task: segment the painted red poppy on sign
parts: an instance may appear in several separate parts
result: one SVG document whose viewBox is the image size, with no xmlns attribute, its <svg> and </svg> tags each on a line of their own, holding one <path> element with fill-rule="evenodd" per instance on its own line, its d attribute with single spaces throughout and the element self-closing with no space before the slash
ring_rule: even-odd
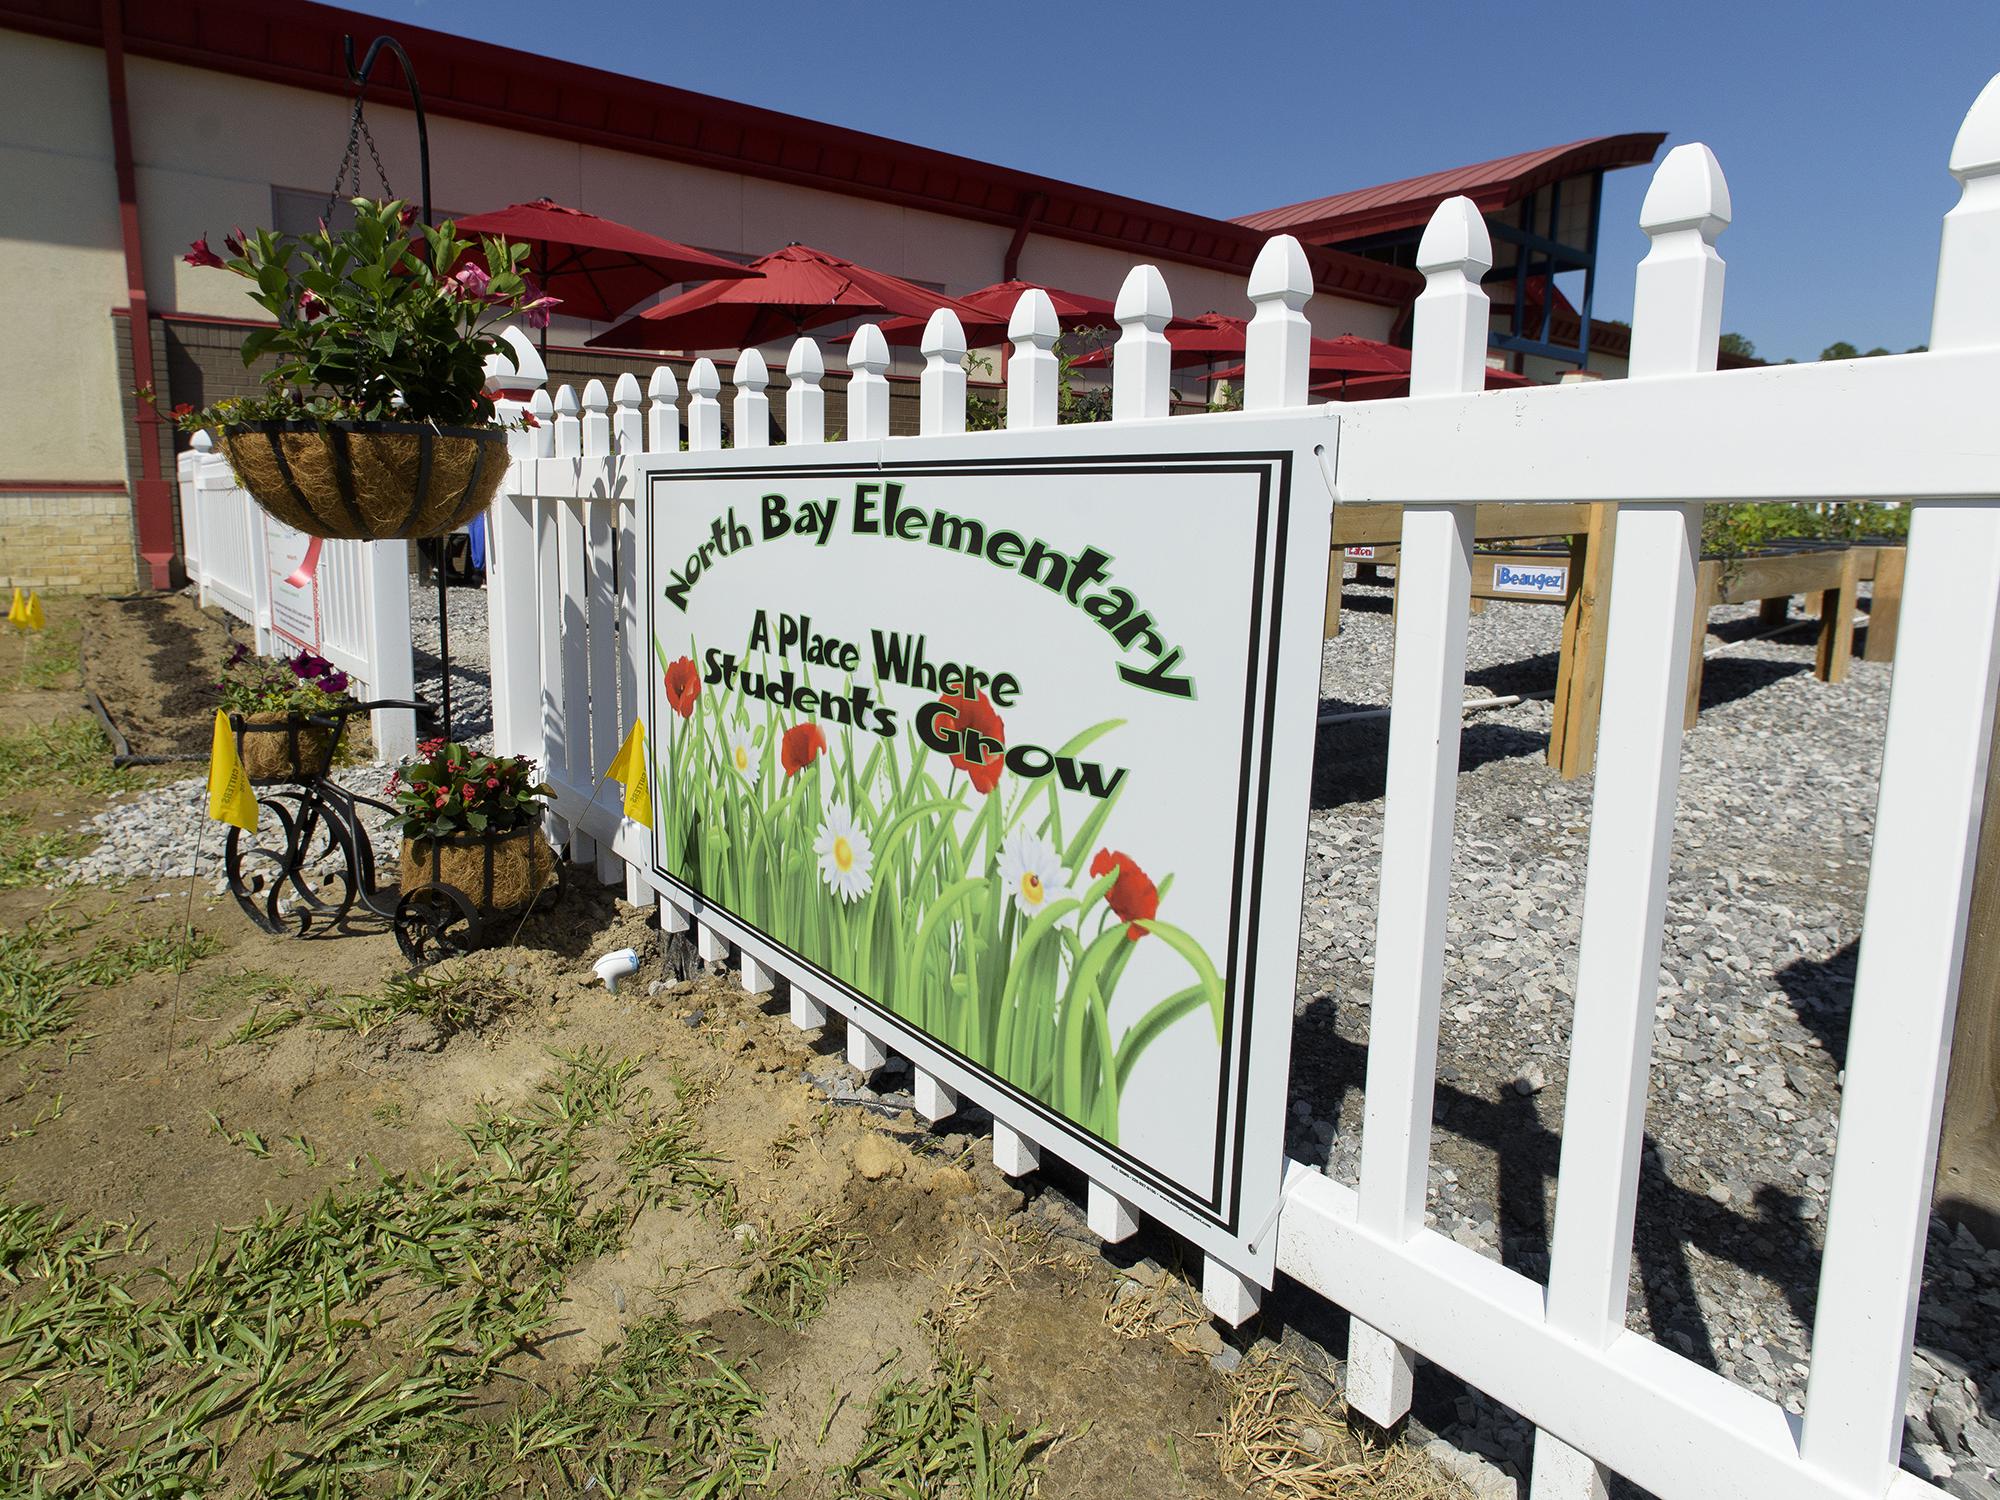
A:
<svg viewBox="0 0 2000 1500">
<path fill-rule="evenodd" d="M 1139 923 L 1156 918 L 1159 902 L 1158 891 L 1153 881 L 1130 856 L 1122 852 L 1101 849 L 1091 862 L 1090 873 L 1096 879 L 1117 870 L 1119 876 L 1106 895 L 1107 903 L 1119 918 L 1129 923 L 1127 934 L 1129 940 L 1137 942 L 1147 931 Z"/>
<path fill-rule="evenodd" d="M 1003 722 L 982 690 L 972 699 L 962 695 L 945 695 L 940 699 L 950 713 L 937 716 L 935 727 L 944 734 L 955 735 L 961 730 L 969 729 L 989 739 L 1005 744 Z M 996 787 L 1004 768 L 1001 754 L 989 750 L 983 759 L 975 761 L 961 751 L 950 756 L 951 764 L 966 773 L 974 788 L 982 793 L 991 793 Z"/>
<path fill-rule="evenodd" d="M 787 777 L 793 776 L 817 759 L 827 748 L 823 733 L 815 723 L 800 723 L 784 732 L 780 744 L 780 760 Z"/>
<path fill-rule="evenodd" d="M 664 675 L 664 682 L 669 704 L 680 717 L 690 717 L 701 686 L 699 671 L 691 658 L 684 656 L 669 664 Z"/>
</svg>

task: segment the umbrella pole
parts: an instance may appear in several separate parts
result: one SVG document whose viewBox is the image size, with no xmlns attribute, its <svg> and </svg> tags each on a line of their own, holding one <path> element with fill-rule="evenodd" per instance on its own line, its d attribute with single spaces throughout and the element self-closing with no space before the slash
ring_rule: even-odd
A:
<svg viewBox="0 0 2000 1500">
<path fill-rule="evenodd" d="M 440 698 L 443 737 L 449 742 L 452 736 L 449 629 L 447 605 L 449 538 L 448 533 L 436 539 L 437 552 L 435 561 L 441 677 Z"/>
</svg>

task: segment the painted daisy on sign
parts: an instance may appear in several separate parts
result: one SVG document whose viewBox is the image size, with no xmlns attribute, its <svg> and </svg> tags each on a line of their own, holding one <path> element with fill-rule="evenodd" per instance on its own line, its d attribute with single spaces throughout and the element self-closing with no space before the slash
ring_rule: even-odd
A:
<svg viewBox="0 0 2000 1500">
<path fill-rule="evenodd" d="M 1024 826 L 1017 825 L 1004 841 L 1000 853 L 1000 870 L 1003 887 L 1023 917 L 1031 920 L 1067 894 L 1063 881 L 1063 871 L 1059 855 L 1048 841 Z"/>
<path fill-rule="evenodd" d="M 741 726 L 730 731 L 728 742 L 730 763 L 735 772 L 744 779 L 747 784 L 754 786 L 758 779 L 760 769 L 749 731 Z"/>
<path fill-rule="evenodd" d="M 851 903 L 867 893 L 872 883 L 872 849 L 867 832 L 856 822 L 843 804 L 837 801 L 829 804 L 814 847 L 823 880 L 831 891 L 843 901 Z"/>
</svg>

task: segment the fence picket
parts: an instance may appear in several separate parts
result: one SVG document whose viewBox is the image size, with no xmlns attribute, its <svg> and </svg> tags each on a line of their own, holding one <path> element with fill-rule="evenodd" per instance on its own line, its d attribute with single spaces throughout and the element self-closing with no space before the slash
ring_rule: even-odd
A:
<svg viewBox="0 0 2000 1500">
<path fill-rule="evenodd" d="M 644 450 L 646 433 L 638 379 L 630 371 L 619 374 L 613 388 L 612 450 L 618 456 L 617 519 L 618 670 L 616 727 L 621 738 L 642 715 L 638 686 L 645 681 L 646 644 L 639 577 L 641 559 L 646 555 L 644 507 L 629 460 Z M 622 820 L 620 843 L 625 855 L 626 900 L 636 905 L 648 900 L 644 863 L 637 856 L 645 831 L 629 819 Z"/>
<path fill-rule="evenodd" d="M 2000 608 L 2000 500 L 1957 505 L 1919 502 L 1912 507 L 1905 589 L 1855 987 L 1803 1427 L 1802 1458 L 1823 1473 L 1884 1483 L 1897 1473 L 1908 1369 L 1921 1277 L 1937 1145 L 1995 704 L 1995 630 Z M 2000 344 L 2000 292 L 1991 273 L 2000 245 L 2000 76 L 1988 83 L 1964 119 L 1948 164 L 1963 193 L 1944 221 L 1930 347 L 1940 352 Z"/>
<path fill-rule="evenodd" d="M 736 389 L 732 414 L 731 446 L 738 448 L 762 448 L 770 445 L 770 404 L 766 393 L 769 382 L 768 366 L 761 352 L 753 348 L 741 352 L 734 366 L 732 381 Z"/>
<path fill-rule="evenodd" d="M 566 508 L 561 500 L 538 495 L 534 504 L 536 579 L 535 589 L 541 688 L 538 758 L 545 778 L 552 780 L 564 774 L 566 758 L 562 661 L 563 633 L 561 611 L 561 542 L 559 512 Z M 532 430 L 536 462 L 554 456 L 555 432 L 554 404 L 550 392 L 544 388 L 534 391 L 529 408 L 538 425 Z M 567 849 L 570 840 L 569 821 L 552 808 L 545 820 L 548 838 Z"/>
<path fill-rule="evenodd" d="M 680 451 L 680 417 L 675 403 L 679 394 L 677 379 L 669 366 L 663 364 L 655 367 L 648 384 L 648 398 L 646 452 L 667 453 Z"/>
<path fill-rule="evenodd" d="M 722 448 L 720 393 L 721 381 L 716 367 L 712 361 L 704 357 L 696 361 L 691 370 L 688 381 L 689 398 L 687 418 L 689 448 L 694 451 L 714 451 Z"/>
<path fill-rule="evenodd" d="M 583 501 L 587 554 L 586 568 L 589 690 L 595 712 L 590 715 L 590 784 L 593 795 L 620 742 L 618 701 L 619 655 L 617 636 L 618 596 L 613 539 L 617 505 L 608 483 L 593 485 L 591 497 Z M 581 396 L 583 449 L 586 460 L 595 460 L 608 479 L 613 448 L 610 398 L 601 380 L 591 379 Z M 599 841 L 596 851 L 596 874 L 602 884 L 622 882 L 624 865 L 610 842 Z"/>
<path fill-rule="evenodd" d="M 1058 417 L 1059 362 L 1052 351 L 1061 331 L 1049 294 L 1039 288 L 1030 288 L 1019 297 L 1011 313 L 1007 333 L 1014 346 L 1008 372 L 1007 426 L 1011 428 L 1040 428 L 1056 426 Z"/>
<path fill-rule="evenodd" d="M 564 724 L 562 776 L 572 787 L 589 783 L 591 747 L 589 624 L 591 584 L 589 537 L 582 503 L 572 494 L 559 501 L 557 521 L 557 587 L 552 597 L 557 603 L 558 636 L 556 660 L 559 666 L 561 710 Z M 564 383 L 555 395 L 555 455 L 558 459 L 581 460 L 583 456 L 581 405 L 576 389 Z M 577 865 L 595 865 L 598 843 L 578 822 L 571 827 L 567 858 Z"/>
<path fill-rule="evenodd" d="M 1585 890 L 1590 921 L 1581 939 L 1548 1290 L 1549 1323 L 1580 1341 L 1600 1348 L 1623 1333 L 1681 747 L 1702 505 L 1653 503 L 1621 505 L 1615 526 L 1600 742 Z M 1657 169 L 1639 217 L 1653 245 L 1637 272 L 1630 377 L 1642 379 L 1715 369 L 1725 268 L 1713 244 L 1730 219 L 1730 200 L 1721 169 L 1706 146 L 1688 143 L 1673 149 Z M 1534 1492 L 1535 1500 L 1574 1500 L 1606 1493 L 1602 1470 L 1546 1431 L 1537 1431 Z"/>
<path fill-rule="evenodd" d="M 1304 406 L 1308 398 L 1311 327 L 1303 311 L 1314 289 L 1311 271 L 1301 244 L 1291 235 L 1279 235 L 1266 242 L 1253 265 L 1247 292 L 1256 309 L 1246 330 L 1245 408 L 1262 411 Z"/>
<path fill-rule="evenodd" d="M 847 436 L 850 441 L 870 441 L 883 439 L 889 436 L 889 388 L 886 374 L 891 364 L 886 341 L 876 325 L 869 323 L 860 326 L 849 341 L 848 362 L 851 373 L 847 391 Z"/>
<path fill-rule="evenodd" d="M 817 444 L 825 441 L 825 394 L 822 383 L 825 371 L 824 360 L 816 340 L 801 338 L 794 342 L 786 361 L 787 378 L 785 436 L 787 445 Z"/>
<path fill-rule="evenodd" d="M 540 680 L 534 505 L 518 484 L 524 462 L 536 458 L 536 430 L 523 425 L 507 435 L 512 474 L 488 512 L 487 583 L 489 670 L 495 752 L 502 755 L 538 753 L 540 704 L 530 689 Z M 495 400 L 496 418 L 521 422 L 533 396 L 546 381 L 546 371 L 532 340 L 510 324 L 501 334 L 508 348 L 487 360 L 486 387 Z"/>
<path fill-rule="evenodd" d="M 926 436 L 960 434 L 966 430 L 967 378 L 964 363 L 967 347 L 965 335 L 957 315 L 945 307 L 932 313 L 923 332 L 920 349 L 925 361 L 920 381 L 920 432 Z"/>
<path fill-rule="evenodd" d="M 1163 277 L 1153 265 L 1138 265 L 1127 274 L 1114 305 L 1114 315 L 1122 330 L 1113 350 L 1112 413 L 1114 421 L 1159 418 L 1169 415 L 1171 398 L 1171 349 L 1163 332 L 1172 317 L 1171 300 Z"/>
<path fill-rule="evenodd" d="M 1452 850 L 1470 586 L 1473 506 L 1439 505 L 1404 508 L 1377 924 L 1377 941 L 1359 1184 L 1359 1213 L 1364 1225 L 1404 1241 L 1423 1229 Z M 1412 394 L 1480 391 L 1483 385 L 1488 298 L 1480 283 L 1493 261 L 1489 235 L 1475 205 L 1460 196 L 1437 207 L 1420 242 L 1417 263 L 1427 280 L 1414 308 Z M 1349 1330 L 1349 1404 L 1384 1428 L 1402 1418 L 1411 1403 L 1414 1353 L 1357 1318 Z M 1274 333 L 1265 353 L 1271 365 L 1293 353 Z M 1276 390 L 1290 376 L 1266 367 L 1263 387 Z M 1275 293 L 1265 306 L 1285 304 Z"/>
</svg>

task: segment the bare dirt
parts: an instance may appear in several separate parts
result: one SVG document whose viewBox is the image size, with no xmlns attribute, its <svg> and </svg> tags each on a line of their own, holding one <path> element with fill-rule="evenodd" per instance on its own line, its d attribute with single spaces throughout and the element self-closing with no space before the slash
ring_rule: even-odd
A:
<svg viewBox="0 0 2000 1500">
<path fill-rule="evenodd" d="M 180 755 L 206 757 L 216 684 L 231 647 L 233 621 L 220 610 L 203 610 L 186 594 L 175 593 L 124 600 L 100 599 L 80 601 L 82 685 L 98 694 L 135 755 Z"/>
<path fill-rule="evenodd" d="M 182 1277 L 237 1227 L 363 1188 L 388 1174 L 448 1171 L 467 1160 L 470 1122 L 525 1111 L 577 1056 L 632 1060 L 628 1096 L 676 1103 L 710 1185 L 650 1202 L 566 1269 L 550 1321 L 507 1351 L 460 1417 L 497 1427 L 607 1367 L 641 1326 L 664 1311 L 702 1334 L 756 1394 L 755 1430 L 776 1449 L 765 1493 L 795 1497 L 875 1492 L 842 1472 L 879 1432 L 883 1393 L 900 1381 L 922 1389 L 955 1357 L 976 1373 L 977 1411 L 1024 1440 L 1042 1497 L 1140 1497 L 1445 1493 L 1449 1487 L 1407 1450 L 1367 1455 L 1333 1411 L 1285 1391 L 1273 1346 L 1250 1329 L 1226 1342 L 1200 1311 L 1188 1273 L 1145 1261 L 1119 1268 L 1087 1237 L 1074 1204 L 1036 1177 L 1014 1184 L 994 1170 L 985 1134 L 832 1106 L 803 1076 L 841 1038 L 793 1029 L 781 998 L 755 997 L 662 938 L 651 916 L 577 876 L 510 941 L 432 970 L 431 981 L 458 981 L 459 1010 L 427 1016 L 388 997 L 407 968 L 386 929 L 293 940 L 257 931 L 228 899 L 173 886 L 0 890 L 0 939 L 55 922 L 73 929 L 47 945 L 56 958 L 195 931 L 203 943 L 184 973 L 146 968 L 110 984 L 74 983 L 75 1019 L 41 1040 L 0 1052 L 0 1173 L 5 1203 L 56 1205 L 82 1225 L 130 1225 L 143 1237 L 128 1259 Z M 185 698 L 215 656 L 209 620 L 183 606 L 92 605 L 84 637 L 94 679 L 150 749 L 185 743 Z M 257 1494 L 253 1466 L 286 1452 L 289 1435 L 252 1426 L 221 1456 L 216 1493 Z M 642 969 L 612 995 L 589 972 L 591 957 L 629 943 L 642 953 Z M 771 1316 L 773 1291 L 803 1264 L 825 1283 L 796 1316 Z M 628 1129 L 582 1165 L 598 1203 Z M 420 1303 L 382 1309 L 371 1348 L 420 1318 Z M 124 1453 L 145 1439 L 98 1426 L 95 1438 Z M 64 813 L 87 818 L 105 799 L 74 795 Z M 965 1492 L 944 1479 L 921 1494 Z"/>
</svg>

